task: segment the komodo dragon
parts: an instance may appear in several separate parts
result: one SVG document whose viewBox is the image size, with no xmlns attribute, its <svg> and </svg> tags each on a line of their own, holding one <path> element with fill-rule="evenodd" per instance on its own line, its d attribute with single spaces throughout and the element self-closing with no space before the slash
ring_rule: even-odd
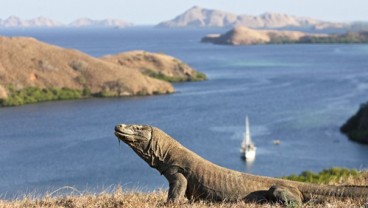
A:
<svg viewBox="0 0 368 208">
<path fill-rule="evenodd" d="M 266 202 L 293 203 L 300 204 L 311 199 L 324 200 L 333 197 L 353 198 L 355 200 L 359 200 L 363 203 L 368 197 L 368 186 L 339 186 L 321 185 L 298 182 L 281 179 L 259 176 L 243 173 L 218 166 L 204 159 L 183 146 L 178 142 L 160 129 L 146 125 L 130 125 L 120 124 L 115 127 L 115 135 L 127 144 L 144 160 L 152 167 L 156 169 L 167 178 L 169 183 L 168 202 L 179 202 L 183 201 L 185 196 L 191 200 L 230 201 L 238 201 L 243 200 L 247 201 Z"/>
</svg>

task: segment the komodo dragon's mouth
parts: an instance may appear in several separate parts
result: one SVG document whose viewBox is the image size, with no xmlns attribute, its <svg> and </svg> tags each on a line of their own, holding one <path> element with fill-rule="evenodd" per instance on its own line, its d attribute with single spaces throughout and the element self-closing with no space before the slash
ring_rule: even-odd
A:
<svg viewBox="0 0 368 208">
<path fill-rule="evenodd" d="M 119 137 L 118 138 L 130 136 L 136 135 L 134 131 L 128 128 L 124 128 L 126 127 L 123 125 L 117 125 L 115 128 L 115 135 Z"/>
</svg>

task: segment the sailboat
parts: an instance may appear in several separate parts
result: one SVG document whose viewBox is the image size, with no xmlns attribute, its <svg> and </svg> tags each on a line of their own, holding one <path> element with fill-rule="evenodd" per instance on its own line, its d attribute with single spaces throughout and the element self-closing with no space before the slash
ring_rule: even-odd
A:
<svg viewBox="0 0 368 208">
<path fill-rule="evenodd" d="M 251 139 L 251 137 L 249 125 L 249 121 L 248 116 L 246 116 L 245 121 L 245 129 L 243 142 L 242 142 L 240 151 L 241 155 L 242 158 L 248 161 L 252 161 L 255 159 L 256 153 L 256 148 L 254 144 Z"/>
</svg>

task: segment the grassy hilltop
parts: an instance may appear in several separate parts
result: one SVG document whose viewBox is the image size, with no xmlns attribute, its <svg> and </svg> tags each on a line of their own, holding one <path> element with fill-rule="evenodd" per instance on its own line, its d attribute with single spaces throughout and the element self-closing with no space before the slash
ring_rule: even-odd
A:
<svg viewBox="0 0 368 208">
<path fill-rule="evenodd" d="M 53 196 L 53 193 L 42 198 L 26 197 L 11 201 L 0 200 L 0 207 L 8 208 L 13 207 L 25 208 L 32 207 L 48 207 L 52 208 L 61 207 L 66 207 L 70 208 L 77 207 L 104 207 L 108 208 L 115 207 L 163 207 L 167 208 L 176 207 L 184 207 L 203 208 L 207 207 L 224 208 L 230 207 L 261 208 L 266 208 L 275 207 L 273 208 L 285 207 L 278 204 L 266 204 L 246 203 L 242 202 L 234 203 L 213 203 L 201 201 L 202 202 L 188 202 L 184 204 L 165 204 L 167 193 L 166 191 L 160 190 L 148 193 L 136 192 L 124 192 L 120 186 L 112 193 L 102 193 L 98 194 L 88 193 L 81 193 L 62 196 Z M 368 171 L 360 171 L 337 168 L 331 168 L 323 171 L 317 174 L 307 171 L 298 176 L 294 175 L 285 178 L 303 181 L 330 184 L 339 184 L 362 185 L 366 186 L 368 181 Z M 344 200 L 335 198 L 328 202 L 324 203 L 309 202 L 302 207 L 318 207 L 364 207 L 364 204 L 368 202 L 362 202 L 350 200 Z"/>
</svg>

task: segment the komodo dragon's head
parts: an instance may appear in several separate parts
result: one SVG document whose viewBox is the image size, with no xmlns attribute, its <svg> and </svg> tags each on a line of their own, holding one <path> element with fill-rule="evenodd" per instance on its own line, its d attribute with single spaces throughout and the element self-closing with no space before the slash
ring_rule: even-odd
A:
<svg viewBox="0 0 368 208">
<path fill-rule="evenodd" d="M 132 125 L 120 124 L 116 126 L 115 127 L 115 134 L 118 138 L 120 140 L 124 142 L 130 146 L 138 155 L 142 157 L 145 153 L 146 155 L 151 139 L 153 130 L 151 126 L 143 125 Z"/>
<path fill-rule="evenodd" d="M 118 138 L 120 140 L 127 144 L 143 159 L 152 167 L 157 168 L 158 164 L 163 161 L 168 149 L 169 149 L 168 145 L 170 144 L 172 139 L 159 129 L 157 128 L 146 125 L 134 125 L 120 124 L 115 127 L 115 134 Z"/>
</svg>

